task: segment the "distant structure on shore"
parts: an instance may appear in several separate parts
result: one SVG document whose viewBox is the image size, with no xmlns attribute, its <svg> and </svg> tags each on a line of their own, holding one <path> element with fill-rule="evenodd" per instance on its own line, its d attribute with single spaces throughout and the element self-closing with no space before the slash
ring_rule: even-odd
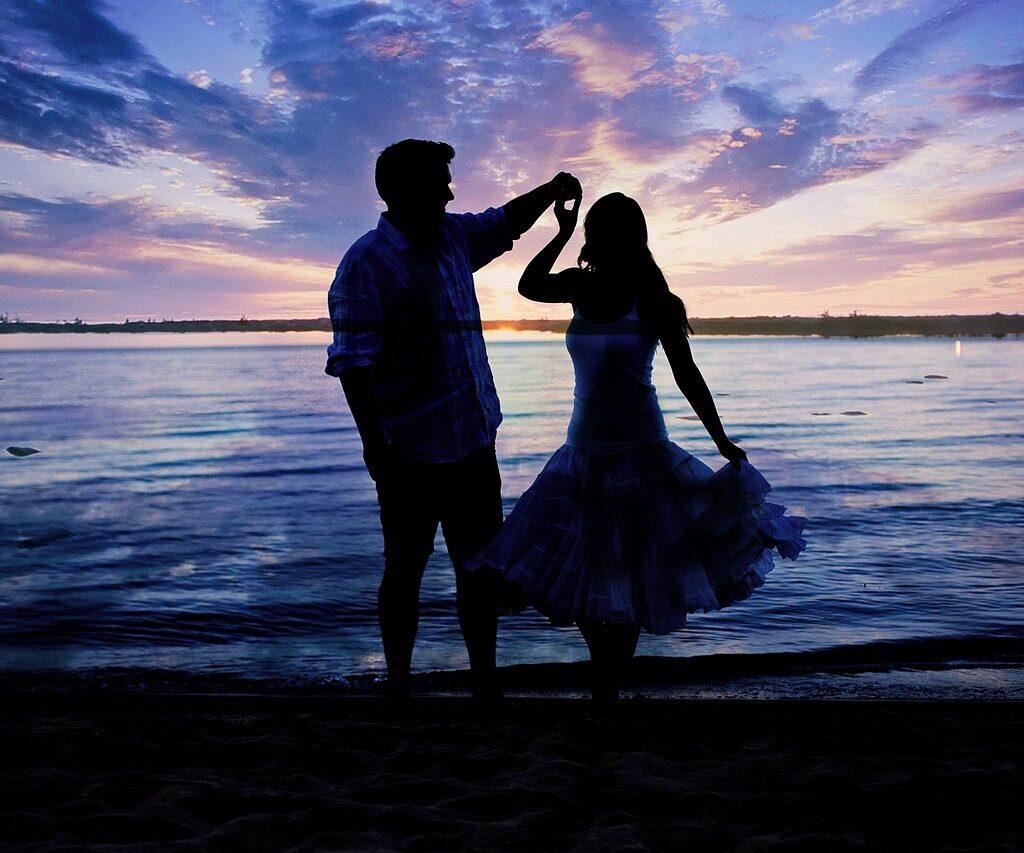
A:
<svg viewBox="0 0 1024 853">
<path fill-rule="evenodd" d="M 832 316 L 826 313 L 818 317 L 770 316 L 714 318 L 690 318 L 697 335 L 761 336 L 873 337 L 903 335 L 958 337 L 1000 337 L 1024 335 L 1024 314 L 1010 314 L 922 316 L 877 316 L 857 314 L 846 316 Z M 73 321 L 49 323 L 29 322 L 0 315 L 0 334 L 23 333 L 131 333 L 158 332 L 184 333 L 205 332 L 282 332 L 331 331 L 330 318 L 267 320 L 242 319 L 236 320 L 152 320 L 89 324 L 77 318 Z M 564 335 L 569 320 L 483 320 L 483 330 L 540 331 Z"/>
</svg>

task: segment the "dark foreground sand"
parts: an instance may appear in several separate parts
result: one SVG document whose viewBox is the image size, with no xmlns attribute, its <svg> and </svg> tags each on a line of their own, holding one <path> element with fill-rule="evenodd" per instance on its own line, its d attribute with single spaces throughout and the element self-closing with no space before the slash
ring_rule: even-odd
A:
<svg viewBox="0 0 1024 853">
<path fill-rule="evenodd" d="M 405 716 L 388 717 L 378 699 L 313 697 L 72 696 L 7 696 L 1 711 L 0 845 L 5 849 L 188 849 L 235 850 L 409 849 L 744 850 L 777 849 L 1021 850 L 1024 846 L 1021 702 L 657 701 L 629 702 L 617 717 L 594 717 L 585 700 L 523 700 L 504 718 L 480 719 L 464 698 L 419 699 Z"/>
</svg>

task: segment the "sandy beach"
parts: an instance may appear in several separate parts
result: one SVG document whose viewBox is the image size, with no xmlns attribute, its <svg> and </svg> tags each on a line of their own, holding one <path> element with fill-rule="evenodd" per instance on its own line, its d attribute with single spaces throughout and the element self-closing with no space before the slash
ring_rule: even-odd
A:
<svg viewBox="0 0 1024 853">
<path fill-rule="evenodd" d="M 405 714 L 393 715 L 376 697 L 77 694 L 7 694 L 0 717 L 4 760 L 0 798 L 5 849 L 418 850 L 486 849 L 535 850 L 743 850 L 780 849 L 1020 850 L 1023 843 L 1022 703 L 953 701 L 645 700 L 628 702 L 612 716 L 596 716 L 586 700 L 524 698 L 501 717 L 482 718 L 463 697 L 418 697 Z"/>
</svg>

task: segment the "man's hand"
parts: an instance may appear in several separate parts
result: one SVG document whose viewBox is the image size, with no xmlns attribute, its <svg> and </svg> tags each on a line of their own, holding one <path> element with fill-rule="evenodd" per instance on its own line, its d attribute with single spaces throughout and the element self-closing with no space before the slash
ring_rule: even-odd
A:
<svg viewBox="0 0 1024 853">
<path fill-rule="evenodd" d="M 549 182 L 555 202 L 563 202 L 573 199 L 580 200 L 583 194 L 582 187 L 578 179 L 570 173 L 566 172 L 560 172 Z"/>
<path fill-rule="evenodd" d="M 364 450 L 363 455 L 364 463 L 371 478 L 375 482 L 379 482 L 381 477 L 386 473 L 390 466 L 392 459 L 390 451 L 386 443 L 382 442 L 364 443 Z"/>
<path fill-rule="evenodd" d="M 371 477 L 375 482 L 387 468 L 391 460 L 389 448 L 374 401 L 371 372 L 369 367 L 354 367 L 343 372 L 339 378 L 351 413 L 353 417 L 363 445 L 363 460 Z"/>
</svg>

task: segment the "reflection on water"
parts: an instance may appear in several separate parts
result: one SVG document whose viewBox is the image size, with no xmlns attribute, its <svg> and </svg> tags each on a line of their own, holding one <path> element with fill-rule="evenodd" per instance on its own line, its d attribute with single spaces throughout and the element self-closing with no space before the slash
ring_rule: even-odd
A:
<svg viewBox="0 0 1024 853">
<path fill-rule="evenodd" d="M 0 562 L 6 596 L 0 604 L 0 666 L 8 668 L 129 665 L 270 676 L 305 674 L 314 678 L 383 668 L 374 607 L 381 562 L 374 495 L 338 383 L 322 374 L 325 338 L 308 346 L 271 334 L 281 346 L 250 345 L 261 333 L 244 333 L 245 345 L 193 346 L 202 336 L 173 336 L 177 348 L 144 336 L 106 336 L 106 348 L 10 350 L 3 353 L 0 406 L 3 446 L 32 446 L 41 453 L 0 459 Z M 687 630 L 665 638 L 642 638 L 640 654 L 795 651 L 884 640 L 972 635 L 1019 629 L 1024 592 L 1024 497 L 1014 463 L 1024 446 L 1024 382 L 1019 371 L 1024 342 L 899 338 L 872 340 L 696 338 L 693 352 L 715 394 L 727 429 L 776 487 L 776 500 L 809 519 L 807 552 L 796 563 L 782 562 L 752 599 L 724 612 L 694 616 Z M 515 338 L 488 343 L 505 417 L 498 446 L 507 512 L 563 439 L 572 401 L 571 365 L 560 338 Z M 416 660 L 419 669 L 466 665 L 455 618 L 451 571 L 440 537 L 423 588 L 423 616 Z M 586 649 L 573 630 L 552 628 L 535 613 L 503 620 L 500 651 L 504 663 L 584 658 Z M 668 365 L 659 354 L 654 373 L 672 439 L 715 466 L 715 448 L 672 383 Z"/>
<path fill-rule="evenodd" d="M 175 349 L 190 349 L 295 346 L 322 346 L 325 350 L 331 339 L 331 332 L 179 332 L 97 333 L 93 332 L 67 333 L 0 333 L 0 351 L 53 351 Z"/>
</svg>

